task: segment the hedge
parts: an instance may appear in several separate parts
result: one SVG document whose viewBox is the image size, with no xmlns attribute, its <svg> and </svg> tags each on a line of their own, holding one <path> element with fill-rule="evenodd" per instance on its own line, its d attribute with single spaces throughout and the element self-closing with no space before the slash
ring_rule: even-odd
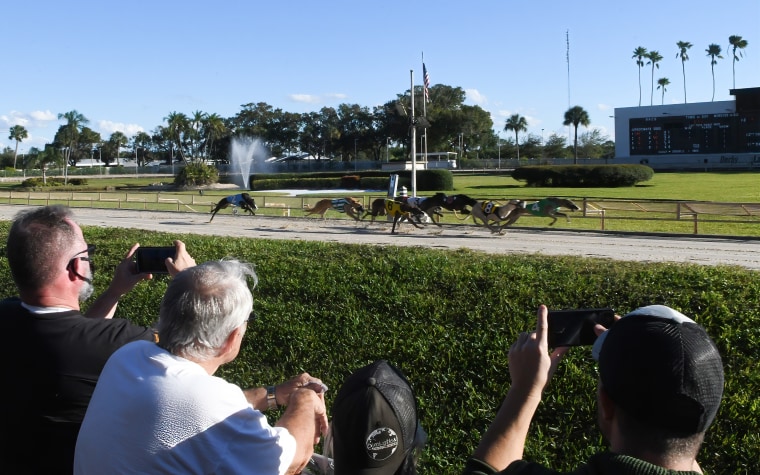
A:
<svg viewBox="0 0 760 475">
<path fill-rule="evenodd" d="M 383 190 L 387 189 L 389 178 L 392 173 L 377 171 L 368 171 L 357 173 L 334 172 L 263 174 L 253 174 L 249 176 L 249 189 L 259 191 L 281 189 L 375 189 Z M 453 190 L 453 174 L 448 170 L 420 170 L 416 172 L 417 191 L 423 191 Z M 411 170 L 394 172 L 399 175 L 398 186 L 406 186 L 411 189 Z"/>
<path fill-rule="evenodd" d="M 630 165 L 574 165 L 552 166 L 525 166 L 516 168 L 511 175 L 516 180 L 526 182 L 526 186 L 541 187 L 610 187 L 633 186 L 638 183 L 650 180 L 654 173 L 651 167 L 643 165 L 634 164 Z"/>
</svg>

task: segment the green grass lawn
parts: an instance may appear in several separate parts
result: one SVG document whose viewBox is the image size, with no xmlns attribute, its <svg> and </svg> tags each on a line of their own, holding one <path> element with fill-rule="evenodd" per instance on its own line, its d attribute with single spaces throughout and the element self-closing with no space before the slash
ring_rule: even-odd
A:
<svg viewBox="0 0 760 475">
<path fill-rule="evenodd" d="M 760 173 L 750 172 L 734 172 L 712 173 L 682 172 L 680 173 L 655 173 L 651 180 L 632 187 L 604 188 L 550 188 L 528 187 L 507 175 L 470 175 L 456 174 L 454 183 L 457 193 L 464 193 L 476 197 L 480 196 L 507 199 L 517 198 L 526 199 L 550 196 L 560 196 L 572 198 L 620 198 L 643 199 L 694 200 L 726 202 L 755 203 L 760 202 Z"/>
</svg>

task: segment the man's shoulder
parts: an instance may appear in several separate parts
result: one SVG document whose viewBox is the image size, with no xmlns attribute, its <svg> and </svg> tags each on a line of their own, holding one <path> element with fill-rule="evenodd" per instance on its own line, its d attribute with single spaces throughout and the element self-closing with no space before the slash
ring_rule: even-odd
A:
<svg viewBox="0 0 760 475">
<path fill-rule="evenodd" d="M 71 344 L 84 350 L 88 348 L 92 350 L 100 349 L 104 350 L 117 348 L 128 342 L 138 340 L 154 340 L 155 333 L 152 329 L 135 324 L 128 320 L 117 318 L 110 319 L 100 318 L 89 318 L 85 316 L 78 310 L 68 310 L 66 311 L 34 315 L 34 322 L 29 330 L 39 335 L 47 335 L 51 337 L 55 337 L 59 345 Z M 26 313 L 25 319 L 29 320 L 30 314 Z"/>
<path fill-rule="evenodd" d="M 63 318 L 70 320 L 71 328 L 85 338 L 116 343 L 120 346 L 125 343 L 137 340 L 154 340 L 154 331 L 146 327 L 134 324 L 130 320 L 115 318 L 111 319 L 97 318 L 87 318 L 78 312 Z"/>
<path fill-rule="evenodd" d="M 522 460 L 515 461 L 504 470 L 499 472 L 482 461 L 473 458 L 468 461 L 464 471 L 464 475 L 563 475 L 610 475 L 622 473 L 648 475 L 667 475 L 675 473 L 691 474 L 696 472 L 673 472 L 633 457 L 607 452 L 603 452 L 593 455 L 587 462 L 576 469 L 568 472 L 558 471 L 533 462 Z"/>
<path fill-rule="evenodd" d="M 20 308 L 21 306 L 21 300 L 17 295 L 12 297 L 8 297 L 0 300 L 0 308 L 4 309 L 8 309 L 17 307 Z"/>
</svg>

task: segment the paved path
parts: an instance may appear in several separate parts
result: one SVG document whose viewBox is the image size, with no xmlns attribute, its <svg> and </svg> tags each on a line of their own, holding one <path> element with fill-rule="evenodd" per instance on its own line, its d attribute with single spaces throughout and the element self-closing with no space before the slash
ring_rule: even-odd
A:
<svg viewBox="0 0 760 475">
<path fill-rule="evenodd" d="M 91 226 L 120 227 L 186 234 L 225 235 L 240 237 L 320 241 L 380 245 L 417 246 L 439 249 L 454 249 L 467 248 L 477 251 L 502 254 L 520 254 L 569 255 L 604 258 L 629 261 L 676 262 L 706 265 L 734 265 L 760 271 L 760 239 L 624 235 L 608 233 L 513 228 L 503 235 L 494 235 L 484 228 L 470 225 L 451 225 L 440 228 L 428 224 L 424 229 L 416 229 L 407 223 L 401 224 L 396 236 L 390 234 L 391 225 L 384 221 L 354 223 L 348 220 L 297 217 L 283 218 L 263 216 L 233 215 L 225 211 L 215 217 L 212 223 L 208 223 L 209 214 L 79 208 L 75 210 L 78 223 Z M 0 205 L 0 219 L 9 221 L 22 206 Z"/>
</svg>

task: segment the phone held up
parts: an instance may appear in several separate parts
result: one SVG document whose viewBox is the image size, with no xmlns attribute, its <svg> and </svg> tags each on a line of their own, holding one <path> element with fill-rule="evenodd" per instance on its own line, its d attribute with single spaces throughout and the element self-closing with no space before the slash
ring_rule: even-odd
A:
<svg viewBox="0 0 760 475">
<path fill-rule="evenodd" d="M 549 347 L 554 348 L 566 346 L 575 346 L 592 345 L 597 338 L 594 328 L 596 323 L 608 328 L 614 323 L 615 311 L 610 308 L 589 308 L 587 309 L 559 310 L 549 310 L 548 315 L 548 341 Z"/>
<path fill-rule="evenodd" d="M 139 247 L 136 252 L 136 264 L 138 273 L 164 274 L 169 273 L 165 262 L 166 258 L 175 256 L 175 246 L 167 246 L 165 247 Z"/>
</svg>

